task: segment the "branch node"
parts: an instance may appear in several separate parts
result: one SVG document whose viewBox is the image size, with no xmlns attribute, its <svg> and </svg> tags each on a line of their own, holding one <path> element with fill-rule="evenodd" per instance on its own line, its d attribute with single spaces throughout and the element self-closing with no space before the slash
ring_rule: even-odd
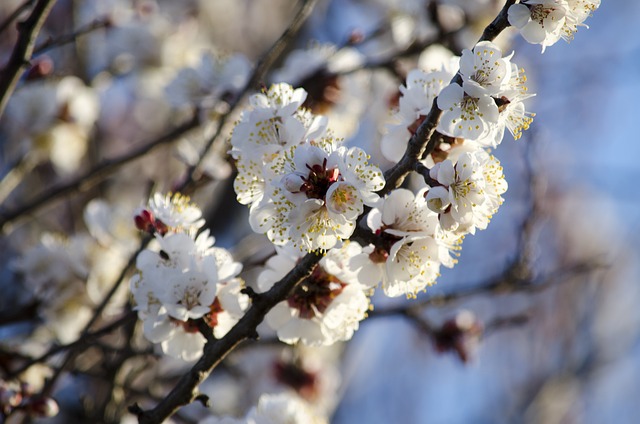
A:
<svg viewBox="0 0 640 424">
<path fill-rule="evenodd" d="M 205 394 L 200 393 L 195 397 L 194 401 L 197 401 L 201 403 L 204 407 L 209 408 L 211 405 L 209 396 Z"/>
<path fill-rule="evenodd" d="M 257 331 L 257 330 L 254 329 L 248 334 L 248 338 L 255 341 L 259 340 L 260 337 Z"/>
<path fill-rule="evenodd" d="M 260 300 L 261 296 L 261 294 L 255 292 L 253 288 L 249 287 L 245 287 L 239 292 L 246 295 L 251 299 L 252 303 L 256 303 L 255 302 Z"/>
<path fill-rule="evenodd" d="M 145 412 L 138 404 L 137 402 L 131 405 L 127 408 L 129 412 L 135 415 L 139 418 L 143 416 Z"/>
</svg>

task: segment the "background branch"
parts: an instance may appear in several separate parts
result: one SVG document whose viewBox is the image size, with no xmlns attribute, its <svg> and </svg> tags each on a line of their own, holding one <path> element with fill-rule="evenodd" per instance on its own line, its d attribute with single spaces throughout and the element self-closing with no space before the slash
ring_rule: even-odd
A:
<svg viewBox="0 0 640 424">
<path fill-rule="evenodd" d="M 197 112 L 192 120 L 173 129 L 167 133 L 152 141 L 145 144 L 134 150 L 116 158 L 105 160 L 94 168 L 68 182 L 45 190 L 31 200 L 9 211 L 0 211 L 0 229 L 16 220 L 21 219 L 65 195 L 90 188 L 105 178 L 119 170 L 121 166 L 140 158 L 162 145 L 171 142 L 201 125 Z"/>
<path fill-rule="evenodd" d="M 38 0 L 27 20 L 18 23 L 19 37 L 8 63 L 5 67 L 0 75 L 0 117 L 2 116 L 9 99 L 13 92 L 23 72 L 27 67 L 32 56 L 37 36 L 56 0 Z"/>
</svg>

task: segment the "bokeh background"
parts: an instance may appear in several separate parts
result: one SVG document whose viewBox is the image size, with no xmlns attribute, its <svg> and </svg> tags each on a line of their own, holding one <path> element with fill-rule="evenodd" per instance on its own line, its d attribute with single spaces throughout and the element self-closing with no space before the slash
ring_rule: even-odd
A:
<svg viewBox="0 0 640 424">
<path fill-rule="evenodd" d="M 537 114 L 531 129 L 515 142 L 508 137 L 494 152 L 504 166 L 509 187 L 505 203 L 487 230 L 466 238 L 458 266 L 444 274 L 418 301 L 449 293 L 473 291 L 473 295 L 424 307 L 423 317 L 438 325 L 468 309 L 486 326 L 486 332 L 465 363 L 453 352 L 438 352 L 430 338 L 405 316 L 376 317 L 376 312 L 403 305 L 407 301 L 376 298 L 376 309 L 341 352 L 340 380 L 332 423 L 635 423 L 640 413 L 640 192 L 637 100 L 640 96 L 640 3 L 634 0 L 605 0 L 570 44 L 561 42 L 540 53 L 540 46 L 528 45 L 511 29 L 499 41 L 515 51 L 514 61 L 525 69 L 535 97 L 527 104 Z M 45 189 L 52 180 L 65 181 L 104 158 L 122 154 L 166 130 L 182 116 L 163 100 L 162 86 L 203 47 L 242 53 L 254 61 L 276 40 L 295 13 L 297 3 L 289 0 L 195 1 L 60 1 L 53 11 L 44 33 L 58 35 L 109 12 L 117 23 L 110 33 L 94 32 L 76 44 L 48 52 L 56 76 L 75 74 L 98 94 L 100 109 L 94 133 L 101 142 L 85 146 L 79 166 L 38 163 L 3 201 L 3 208 L 17 205 L 34 190 Z M 41 212 L 33 220 L 4 230 L 2 253 L 3 310 L 29 294 L 15 286 L 15 276 L 9 264 L 46 231 L 72 233 L 81 227 L 81 208 L 93 197 L 107 198 L 129 211 L 142 204 L 151 186 L 167 190 L 179 180 L 185 161 L 168 146 L 128 166 L 98 186 Z M 320 0 L 293 47 L 304 48 L 312 41 L 342 45 L 353 33 L 371 34 L 392 18 L 395 33 L 358 47 L 370 59 L 382 58 L 403 44 L 403 28 L 412 24 L 430 34 L 425 17 L 411 10 L 425 10 L 425 0 Z M 395 72 L 353 73 L 342 82 L 343 101 L 328 116 L 349 144 L 365 146 L 383 166 L 390 166 L 376 151 L 389 99 L 401 82 L 395 77 L 417 63 L 418 55 L 395 64 Z M 212 160 L 215 180 L 193 197 L 202 204 L 218 243 L 248 257 L 269 247 L 249 235 L 246 210 L 236 204 L 230 186 L 223 178 L 233 170 L 221 160 Z M 443 0 L 452 26 L 465 10 L 473 25 L 456 35 L 454 46 L 468 49 L 502 4 L 491 1 Z M 541 289 L 481 290 L 504 277 L 507 269 L 523 253 L 531 263 L 529 274 Z M 23 148 L 11 138 L 14 115 L 8 114 L 1 122 L 0 155 L 5 175 Z M 34 323 L 1 328 L 0 336 L 7 340 L 31 333 Z M 6 34 L 0 39 L 1 59 L 6 60 L 15 37 Z M 58 396 L 72 400 L 83 385 L 68 383 Z M 0 8 L 5 16 L 21 2 L 8 0 Z M 200 146 L 211 133 L 209 129 L 189 141 Z M 239 389 L 229 382 L 229 392 Z"/>
</svg>

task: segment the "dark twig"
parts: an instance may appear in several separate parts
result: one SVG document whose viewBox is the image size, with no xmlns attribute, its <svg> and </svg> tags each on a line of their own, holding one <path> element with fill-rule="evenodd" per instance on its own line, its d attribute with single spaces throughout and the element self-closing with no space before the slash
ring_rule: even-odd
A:
<svg viewBox="0 0 640 424">
<path fill-rule="evenodd" d="M 27 19 L 18 23 L 18 28 L 19 36 L 9 61 L 0 75 L 0 117 L 1 117 L 12 94 L 23 72 L 28 65 L 32 55 L 36 39 L 41 28 L 56 0 L 39 0 L 36 4 L 31 13 Z"/>
<path fill-rule="evenodd" d="M 51 357 L 61 352 L 81 346 L 87 346 L 91 345 L 93 341 L 103 336 L 112 332 L 126 323 L 136 319 L 136 315 L 133 311 L 128 313 L 115 321 L 93 332 L 87 333 L 82 337 L 70 343 L 53 347 L 39 357 L 31 359 L 24 365 L 10 374 L 9 379 L 14 378 L 35 364 L 42 363 Z"/>
<path fill-rule="evenodd" d="M 108 17 L 103 19 L 98 19 L 78 29 L 71 33 L 63 35 L 58 38 L 50 38 L 36 47 L 33 53 L 34 56 L 43 53 L 48 50 L 74 42 L 79 37 L 87 34 L 101 28 L 107 28 L 111 25 L 111 21 Z"/>
</svg>

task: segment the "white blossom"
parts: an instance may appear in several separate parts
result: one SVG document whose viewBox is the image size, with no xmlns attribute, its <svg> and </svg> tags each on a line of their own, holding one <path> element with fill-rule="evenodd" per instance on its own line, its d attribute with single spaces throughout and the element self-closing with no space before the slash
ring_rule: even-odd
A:
<svg viewBox="0 0 640 424">
<path fill-rule="evenodd" d="M 448 83 L 454 75 L 446 71 L 425 72 L 419 69 L 413 69 L 407 76 L 406 87 L 401 85 L 399 89 L 402 95 L 399 100 L 399 109 L 394 118 L 398 123 L 388 127 L 387 134 L 381 139 L 381 150 L 385 158 L 395 162 L 399 161 L 404 153 L 409 140 L 431 110 L 433 100 Z"/>
<path fill-rule="evenodd" d="M 494 99 L 490 96 L 485 94 L 480 94 L 476 96 L 471 95 L 465 92 L 461 85 L 454 83 L 442 89 L 437 99 L 438 106 L 443 112 L 437 130 L 445 135 L 473 140 L 477 140 L 487 136 L 490 132 L 494 130 L 498 120 L 499 111 Z"/>
<path fill-rule="evenodd" d="M 442 228 L 447 231 L 452 231 L 462 234 L 468 232 L 475 233 L 475 229 L 486 229 L 491 218 L 503 201 L 501 196 L 508 188 L 502 172 L 502 168 L 497 160 L 482 149 L 478 147 L 475 151 L 462 153 L 456 158 L 451 157 L 445 161 L 435 164 L 430 171 L 430 176 L 441 185 L 430 188 L 426 194 L 427 206 L 438 215 Z"/>
<path fill-rule="evenodd" d="M 156 234 L 156 244 L 138 254 L 136 263 L 139 273 L 131 279 L 130 286 L 136 304 L 135 309 L 143 321 L 144 334 L 152 343 L 159 343 L 166 354 L 186 360 L 193 360 L 201 354 L 205 339 L 199 332 L 194 320 L 203 317 L 217 337 L 222 337 L 237 321 L 248 306 L 248 297 L 240 292 L 243 283 L 235 276 L 241 271 L 241 265 L 233 260 L 230 254 L 224 249 L 213 247 L 213 238 L 205 231 L 197 237 L 184 233 Z"/>
<path fill-rule="evenodd" d="M 562 29 L 565 24 L 567 11 L 567 4 L 565 0 L 525 0 L 517 4 L 510 6 L 508 13 L 508 19 L 510 24 L 519 29 L 521 34 L 526 41 L 533 44 L 541 44 L 543 53 L 546 47 L 556 43 L 562 37 Z"/>
<path fill-rule="evenodd" d="M 270 240 L 277 245 L 285 245 L 290 244 L 302 250 L 330 249 L 340 240 L 348 238 L 353 232 L 357 218 L 363 211 L 364 205 L 373 206 L 380 198 L 374 193 L 384 187 L 384 179 L 381 171 L 376 167 L 368 164 L 368 157 L 362 149 L 341 147 L 332 139 L 323 139 L 291 148 L 284 156 L 284 168 L 274 168 L 273 173 L 280 172 L 279 179 L 273 180 L 269 200 L 251 209 L 251 221 L 254 231 L 266 232 Z"/>
<path fill-rule="evenodd" d="M 481 41 L 471 50 L 465 49 L 462 53 L 459 72 L 462 77 L 464 91 L 471 96 L 475 96 L 479 97 L 484 94 L 491 96 L 496 96 L 504 89 L 504 85 L 510 80 L 510 74 L 512 69 L 510 60 L 513 53 L 507 57 L 502 57 L 502 52 L 498 46 L 489 41 Z"/>
<path fill-rule="evenodd" d="M 156 221 L 159 221 L 171 230 L 176 231 L 195 232 L 203 226 L 205 222 L 202 218 L 202 212 L 196 205 L 191 202 L 190 198 L 179 193 L 170 193 L 163 195 L 157 192 L 153 196 L 149 201 L 149 209 Z"/>
<path fill-rule="evenodd" d="M 361 254 L 351 259 L 350 266 L 358 271 L 358 278 L 370 285 L 381 282 L 385 294 L 391 297 L 402 296 L 415 296 L 418 292 L 435 283 L 441 265 L 451 267 L 456 263 L 450 253 L 458 242 L 457 237 L 448 237 L 441 232 L 436 214 L 428 209 L 424 196 L 424 190 L 415 195 L 411 191 L 404 189 L 393 190 L 384 200 L 384 203 L 370 212 L 366 222 L 380 240 L 377 245 L 364 247 Z"/>
<path fill-rule="evenodd" d="M 464 50 L 461 58 L 459 75 L 462 80 L 462 85 L 455 83 L 443 88 L 437 100 L 438 106 L 443 112 L 437 130 L 451 137 L 473 140 L 485 147 L 495 147 L 501 143 L 505 128 L 509 130 L 516 140 L 524 129 L 528 129 L 534 115 L 526 111 L 523 101 L 532 96 L 527 90 L 525 72 L 510 61 L 513 54 L 504 57 L 498 46 L 488 41 L 477 43 L 473 50 Z"/>
<path fill-rule="evenodd" d="M 293 344 L 299 341 L 311 346 L 327 345 L 351 339 L 361 320 L 365 318 L 369 305 L 369 300 L 365 293 L 366 287 L 359 284 L 355 273 L 348 268 L 348 258 L 343 249 L 333 249 L 323 258 L 310 276 L 303 280 L 286 300 L 277 304 L 266 316 L 266 323 L 276 331 L 280 340 L 286 343 Z M 258 278 L 258 286 L 261 291 L 267 291 L 294 267 L 298 258 L 295 254 L 287 253 L 283 250 L 278 250 L 278 254 L 268 260 L 265 268 Z"/>
<path fill-rule="evenodd" d="M 526 41 L 533 44 L 541 44 L 543 53 L 548 46 L 555 44 L 561 38 L 567 41 L 572 40 L 579 26 L 587 26 L 583 23 L 600 5 L 600 0 L 524 0 L 509 7 L 508 14 L 509 23 L 519 29 L 521 34 Z"/>
</svg>

